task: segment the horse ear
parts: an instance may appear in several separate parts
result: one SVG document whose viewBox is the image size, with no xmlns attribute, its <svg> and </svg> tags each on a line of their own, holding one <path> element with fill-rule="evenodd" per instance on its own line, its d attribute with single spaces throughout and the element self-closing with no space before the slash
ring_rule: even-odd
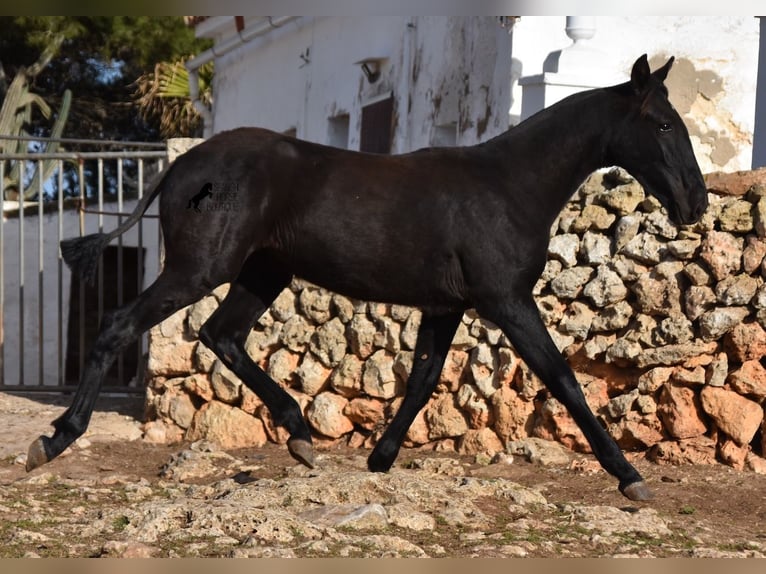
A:
<svg viewBox="0 0 766 574">
<path fill-rule="evenodd" d="M 662 82 L 664 82 L 667 77 L 668 73 L 671 68 L 675 57 L 671 56 L 665 65 L 660 68 L 652 74 Z"/>
<path fill-rule="evenodd" d="M 648 86 L 651 73 L 648 62 L 647 55 L 645 53 L 637 59 L 633 66 L 631 73 L 631 84 L 634 89 L 635 93 L 639 94 L 643 93 Z"/>
</svg>

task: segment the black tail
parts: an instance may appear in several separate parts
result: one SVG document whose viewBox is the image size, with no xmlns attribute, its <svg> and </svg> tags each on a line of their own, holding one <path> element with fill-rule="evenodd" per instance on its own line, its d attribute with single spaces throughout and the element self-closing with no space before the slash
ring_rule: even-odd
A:
<svg viewBox="0 0 766 574">
<path fill-rule="evenodd" d="M 73 238 L 62 240 L 60 244 L 61 253 L 64 260 L 71 270 L 83 280 L 92 285 L 95 283 L 99 260 L 101 253 L 111 239 L 108 234 L 101 233 L 97 233 L 81 237 Z"/>
<path fill-rule="evenodd" d="M 100 255 L 110 241 L 122 234 L 139 221 L 149 206 L 159 193 L 161 185 L 160 185 L 170 168 L 168 167 L 156 176 L 152 189 L 142 197 L 134 210 L 123 224 L 108 234 L 102 233 L 91 234 L 81 237 L 67 239 L 60 241 L 60 248 L 63 259 L 74 273 L 91 285 L 95 283 Z"/>
</svg>

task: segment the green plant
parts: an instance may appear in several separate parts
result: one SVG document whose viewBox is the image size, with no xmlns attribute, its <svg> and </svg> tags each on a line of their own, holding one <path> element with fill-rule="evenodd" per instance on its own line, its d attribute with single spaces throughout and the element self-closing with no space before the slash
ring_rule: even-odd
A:
<svg viewBox="0 0 766 574">
<path fill-rule="evenodd" d="M 27 71 L 22 68 L 17 73 L 6 92 L 0 111 L 0 151 L 7 153 L 23 153 L 27 151 L 28 141 L 12 139 L 2 139 L 3 135 L 30 137 L 25 128 L 31 121 L 33 108 L 37 108 L 44 118 L 51 119 L 52 110 L 42 97 L 29 91 L 30 78 Z M 31 199 L 38 194 L 41 180 L 44 181 L 51 177 L 57 166 L 55 162 L 44 162 L 35 164 L 34 172 L 28 185 L 25 184 L 24 161 L 11 160 L 10 169 L 6 171 L 3 182 L 6 193 L 25 199 Z M 61 138 L 71 106 L 71 90 L 65 90 L 62 101 L 49 137 L 54 140 Z M 49 141 L 41 151 L 47 153 L 55 152 L 60 147 L 57 141 Z"/>
<path fill-rule="evenodd" d="M 186 136 L 191 135 L 198 129 L 201 119 L 190 98 L 189 75 L 184 59 L 174 62 L 161 62 L 156 65 L 154 71 L 141 75 L 135 83 L 136 89 L 134 94 L 142 116 L 147 120 L 153 117 L 159 117 L 162 137 Z M 213 63 L 209 62 L 198 69 L 200 100 L 208 107 L 212 100 L 212 87 Z"/>
</svg>

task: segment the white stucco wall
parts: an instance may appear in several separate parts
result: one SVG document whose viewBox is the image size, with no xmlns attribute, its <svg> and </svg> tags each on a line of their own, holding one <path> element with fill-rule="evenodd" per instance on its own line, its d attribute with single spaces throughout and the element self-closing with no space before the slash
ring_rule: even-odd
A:
<svg viewBox="0 0 766 574">
<path fill-rule="evenodd" d="M 395 98 L 394 153 L 440 142 L 449 132 L 451 122 L 457 125 L 456 144 L 465 145 L 485 140 L 518 121 L 522 103 L 518 78 L 540 73 L 547 54 L 572 43 L 565 33 L 565 16 L 522 16 L 509 33 L 492 17 L 300 17 L 216 59 L 214 132 L 249 124 L 284 131 L 295 128 L 298 137 L 328 143 L 328 118 L 340 113 L 349 114 L 349 148 L 358 149 L 362 104 L 376 95 L 392 90 Z M 646 52 L 655 66 L 672 54 L 679 60 L 670 75 L 671 98 L 681 103 L 703 171 L 748 169 L 751 165 L 759 34 L 758 18 L 747 16 L 684 16 L 672 17 L 598 16 L 592 45 L 604 51 L 604 66 L 613 68 L 616 76 L 626 79 L 633 61 Z M 370 86 L 355 62 L 367 57 L 385 57 L 381 79 Z M 209 35 L 222 40 L 236 34 L 232 23 Z M 299 57 L 307 54 L 308 65 Z M 717 81 L 721 89 L 710 89 Z"/>
<path fill-rule="evenodd" d="M 214 116 L 214 133 L 248 124 L 283 132 L 294 128 L 300 138 L 324 143 L 328 142 L 328 118 L 341 114 L 349 114 L 349 149 L 359 149 L 362 105 L 378 96 L 391 92 L 395 98 L 394 121 L 396 127 L 392 151 L 399 152 L 432 144 L 434 125 L 457 124 L 457 144 L 476 143 L 507 128 L 507 110 L 510 103 L 510 85 L 507 80 L 510 63 L 510 37 L 493 18 L 393 17 L 299 18 L 268 35 L 253 40 L 216 60 Z M 385 58 L 381 66 L 381 78 L 371 84 L 366 80 L 357 62 L 369 58 Z M 301 54 L 311 60 L 307 64 Z"/>
</svg>

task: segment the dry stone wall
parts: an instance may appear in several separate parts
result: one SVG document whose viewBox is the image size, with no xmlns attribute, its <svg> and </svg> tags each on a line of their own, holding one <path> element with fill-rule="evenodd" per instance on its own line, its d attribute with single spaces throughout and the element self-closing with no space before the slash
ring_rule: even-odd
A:
<svg viewBox="0 0 766 574">
<path fill-rule="evenodd" d="M 591 407 L 623 449 L 646 451 L 651 459 L 674 464 L 721 462 L 766 473 L 764 406 L 766 399 L 766 171 L 707 175 L 711 207 L 699 224 L 676 229 L 654 198 L 646 197 L 640 185 L 619 169 L 592 175 L 569 202 L 553 226 L 548 263 L 535 291 L 538 307 L 555 342 L 575 370 Z M 247 340 L 247 352 L 299 402 L 320 446 L 335 443 L 371 447 L 400 405 L 411 363 L 421 313 L 408 307 L 356 301 L 296 279 L 259 321 Z M 559 441 L 573 450 L 587 452 L 590 447 L 562 405 L 544 389 L 496 326 L 469 311 L 463 317 L 435 393 L 409 430 L 405 445 L 491 456 L 530 436 Z M 150 332 L 146 438 L 153 441 L 212 439 L 229 448 L 286 442 L 286 432 L 274 426 L 268 409 L 195 337 L 226 292 L 224 285 L 208 297 L 179 312 Z"/>
</svg>

